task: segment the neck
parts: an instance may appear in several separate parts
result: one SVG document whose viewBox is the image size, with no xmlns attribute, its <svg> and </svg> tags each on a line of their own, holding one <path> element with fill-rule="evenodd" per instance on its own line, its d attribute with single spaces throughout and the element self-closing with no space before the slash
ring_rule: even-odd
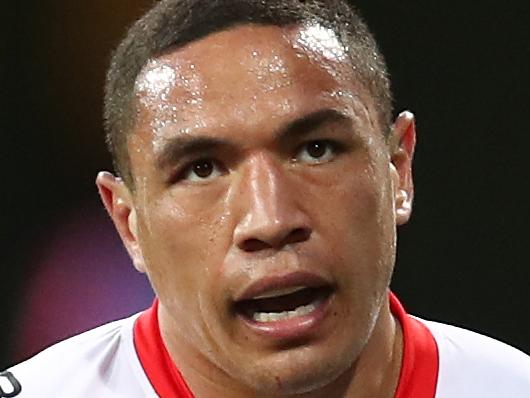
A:
<svg viewBox="0 0 530 398">
<path fill-rule="evenodd" d="M 291 398 L 343 398 L 394 397 L 399 380 L 403 351 L 403 335 L 401 326 L 391 313 L 389 306 L 388 299 L 384 299 L 378 319 L 371 336 L 355 363 L 336 380 L 316 390 L 304 394 L 293 396 Z M 259 394 L 233 379 L 221 369 L 199 353 L 190 351 L 190 347 L 186 347 L 180 336 L 176 335 L 170 317 L 159 306 L 159 316 L 161 335 L 172 359 L 178 366 L 186 381 L 196 397 L 207 398 L 219 397 L 236 398 L 246 398 L 250 396 L 258 398 L 267 398 L 278 397 L 277 391 L 268 395 Z"/>
<path fill-rule="evenodd" d="M 368 342 L 356 363 L 354 372 L 350 380 L 347 393 L 339 397 L 394 397 L 398 385 L 403 355 L 403 332 L 400 324 L 390 311 L 388 300 L 385 300 L 380 312 L 380 316 L 372 334 Z"/>
</svg>

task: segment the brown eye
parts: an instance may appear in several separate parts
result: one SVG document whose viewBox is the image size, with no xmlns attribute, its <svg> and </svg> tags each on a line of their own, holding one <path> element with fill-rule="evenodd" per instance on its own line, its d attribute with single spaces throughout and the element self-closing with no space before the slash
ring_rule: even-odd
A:
<svg viewBox="0 0 530 398">
<path fill-rule="evenodd" d="M 307 150 L 306 148 L 308 155 L 309 155 L 314 158 L 320 158 L 326 154 L 327 149 L 328 145 L 324 142 L 320 141 L 315 141 L 308 144 L 307 145 Z"/>
<path fill-rule="evenodd" d="M 185 180 L 189 182 L 198 183 L 207 182 L 216 178 L 223 174 L 222 168 L 216 161 L 209 159 L 201 159 L 191 163 L 187 166 L 179 179 Z"/>
<path fill-rule="evenodd" d="M 307 143 L 301 146 L 295 158 L 296 161 L 305 163 L 310 164 L 319 164 L 328 162 L 332 160 L 336 154 L 336 147 L 333 142 L 325 140 L 316 140 Z"/>
<path fill-rule="evenodd" d="M 197 177 L 202 178 L 208 178 L 213 173 L 214 169 L 214 167 L 213 162 L 206 160 L 201 160 L 203 161 L 196 162 L 192 167 L 192 171 Z"/>
</svg>

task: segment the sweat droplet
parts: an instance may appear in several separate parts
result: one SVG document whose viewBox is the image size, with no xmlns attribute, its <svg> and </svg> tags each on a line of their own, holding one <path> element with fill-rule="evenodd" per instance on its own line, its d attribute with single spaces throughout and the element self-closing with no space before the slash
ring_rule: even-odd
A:
<svg viewBox="0 0 530 398">
<path fill-rule="evenodd" d="M 157 136 L 164 129 L 170 128 L 178 122 L 178 116 L 186 109 L 192 108 L 197 109 L 203 104 L 203 93 L 205 88 L 197 71 L 197 67 L 194 63 L 184 64 L 174 63 L 169 60 L 153 59 L 147 63 L 137 79 L 135 87 L 135 91 L 140 104 L 151 114 L 151 121 L 150 126 Z M 175 95 L 175 90 L 183 90 L 184 94 Z M 159 139 L 154 139 L 154 146 L 158 147 Z"/>
<path fill-rule="evenodd" d="M 343 61 L 347 55 L 347 49 L 342 45 L 334 31 L 324 27 L 319 24 L 312 24 L 304 27 L 299 33 L 296 42 L 304 49 L 310 50 L 330 60 L 337 61 Z"/>
<path fill-rule="evenodd" d="M 137 93 L 141 93 L 146 96 L 151 100 L 154 99 L 166 97 L 171 87 L 175 84 L 176 78 L 175 69 L 168 65 L 159 62 L 159 61 L 154 60 L 149 62 L 145 68 L 144 74 L 137 79 L 136 90 Z"/>
<path fill-rule="evenodd" d="M 280 88 L 290 86 L 292 82 L 289 76 L 288 68 L 283 58 L 277 54 L 272 53 L 260 58 L 256 58 L 256 63 L 251 69 L 257 80 L 261 82 L 262 86 L 265 91 L 273 91 Z"/>
</svg>

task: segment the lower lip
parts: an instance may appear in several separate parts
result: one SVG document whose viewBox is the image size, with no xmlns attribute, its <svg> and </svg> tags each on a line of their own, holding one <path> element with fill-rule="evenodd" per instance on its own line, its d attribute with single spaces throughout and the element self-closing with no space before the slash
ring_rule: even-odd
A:
<svg viewBox="0 0 530 398">
<path fill-rule="evenodd" d="M 317 304 L 315 309 L 310 313 L 305 315 L 282 320 L 267 322 L 259 322 L 241 315 L 239 317 L 247 327 L 257 334 L 267 337 L 281 340 L 302 338 L 315 331 L 323 322 L 326 316 L 331 301 L 332 295 L 330 295 Z"/>
</svg>

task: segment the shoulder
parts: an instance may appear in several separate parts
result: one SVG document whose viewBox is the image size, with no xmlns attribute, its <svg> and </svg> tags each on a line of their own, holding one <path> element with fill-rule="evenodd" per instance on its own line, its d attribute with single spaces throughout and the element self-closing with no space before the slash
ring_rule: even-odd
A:
<svg viewBox="0 0 530 398">
<path fill-rule="evenodd" d="M 504 343 L 474 332 L 460 328 L 436 322 L 419 320 L 426 325 L 433 335 L 437 343 L 439 354 L 439 370 L 437 392 L 436 398 L 455 397 L 470 397 L 493 398 L 507 397 L 514 398 L 530 397 L 530 357 L 522 352 Z"/>
<path fill-rule="evenodd" d="M 13 367 L 0 375 L 0 397 L 15 397 L 19 398 L 32 397 L 54 398 L 73 397 L 81 398 L 97 396 L 102 398 L 123 396 L 134 397 L 147 397 L 152 396 L 134 350 L 133 335 L 133 326 L 136 316 L 110 323 L 71 338 L 50 347 L 32 358 Z M 17 395 L 12 394 L 21 389 Z"/>
</svg>

